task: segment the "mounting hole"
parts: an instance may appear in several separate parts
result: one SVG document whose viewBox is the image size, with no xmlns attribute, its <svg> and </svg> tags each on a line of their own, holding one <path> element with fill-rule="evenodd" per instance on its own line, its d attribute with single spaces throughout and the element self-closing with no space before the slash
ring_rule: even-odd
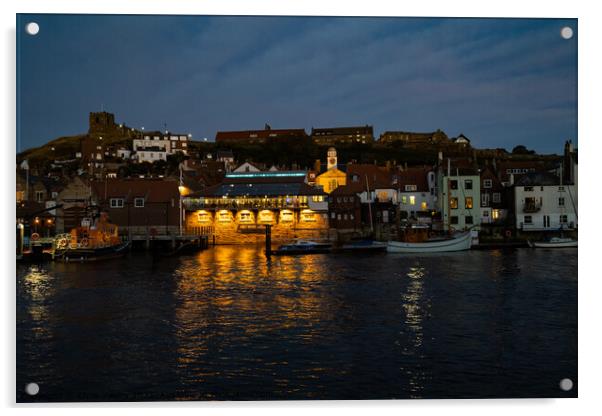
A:
<svg viewBox="0 0 602 416">
<path fill-rule="evenodd" d="M 38 384 L 36 383 L 30 383 L 25 386 L 25 391 L 28 395 L 33 396 L 37 395 L 38 394 L 40 389 Z"/>
<path fill-rule="evenodd" d="M 27 24 L 25 28 L 26 33 L 33 36 L 38 34 L 40 28 L 38 24 L 35 22 L 31 22 Z"/>
<path fill-rule="evenodd" d="M 566 26 L 561 29 L 560 33 L 562 37 L 562 38 L 567 40 L 572 38 L 573 36 L 573 29 L 570 27 Z"/>
<path fill-rule="evenodd" d="M 571 379 L 567 378 L 563 379 L 562 379 L 559 384 L 561 390 L 566 391 L 568 391 L 572 390 L 573 386 L 573 382 Z"/>
</svg>

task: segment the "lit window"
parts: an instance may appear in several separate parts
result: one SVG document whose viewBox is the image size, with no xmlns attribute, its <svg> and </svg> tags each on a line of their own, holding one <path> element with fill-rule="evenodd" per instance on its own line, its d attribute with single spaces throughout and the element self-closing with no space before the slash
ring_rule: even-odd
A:
<svg viewBox="0 0 602 416">
<path fill-rule="evenodd" d="M 450 198 L 450 208 L 453 209 L 458 209 L 458 198 L 453 197 L 455 198 Z"/>
<path fill-rule="evenodd" d="M 302 211 L 301 216 L 301 220 L 304 222 L 314 222 L 316 221 L 315 214 L 314 212 L 307 210 L 306 211 Z"/>
<path fill-rule="evenodd" d="M 402 196 L 402 204 L 407 204 L 407 198 L 406 196 Z"/>
<path fill-rule="evenodd" d="M 465 200 L 465 208 L 468 209 L 472 209 L 473 207 L 473 198 L 471 197 L 466 197 Z"/>
<path fill-rule="evenodd" d="M 144 198 L 135 198 L 134 201 L 134 207 L 138 208 L 143 207 L 144 207 L 145 203 L 145 202 Z"/>
<path fill-rule="evenodd" d="M 417 185 L 405 185 L 405 191 L 407 192 L 416 191 L 417 189 Z"/>
<path fill-rule="evenodd" d="M 201 223 L 206 223 L 211 221 L 211 215 L 206 211 L 199 211 L 198 214 L 198 222 Z"/>
<path fill-rule="evenodd" d="M 410 203 L 411 205 L 415 205 L 415 195 L 414 197 L 413 195 L 409 197 Z"/>
<path fill-rule="evenodd" d="M 421 204 L 421 209 L 423 210 L 427 210 L 427 204 L 424 200 Z"/>
</svg>

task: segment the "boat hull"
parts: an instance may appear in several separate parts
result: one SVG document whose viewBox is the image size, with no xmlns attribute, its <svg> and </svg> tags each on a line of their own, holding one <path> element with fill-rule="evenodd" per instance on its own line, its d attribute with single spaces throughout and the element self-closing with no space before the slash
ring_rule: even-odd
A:
<svg viewBox="0 0 602 416">
<path fill-rule="evenodd" d="M 387 244 L 379 242 L 372 242 L 368 243 L 357 243 L 345 244 L 339 247 L 334 248 L 333 251 L 337 252 L 350 253 L 361 253 L 368 252 L 366 253 L 381 252 L 385 252 L 387 249 Z"/>
<path fill-rule="evenodd" d="M 532 247 L 539 248 L 567 248 L 578 247 L 578 245 L 577 241 L 573 241 L 569 242 L 555 242 L 557 243 L 549 242 L 535 242 L 531 243 Z"/>
<path fill-rule="evenodd" d="M 119 245 L 92 249 L 84 249 L 80 248 L 74 249 L 67 249 L 64 251 L 59 253 L 55 253 L 54 260 L 69 262 L 83 262 L 98 261 L 108 259 L 121 257 L 127 254 L 130 244 L 128 241 Z"/>
<path fill-rule="evenodd" d="M 315 247 L 317 248 L 297 249 L 281 249 L 273 250 L 271 254 L 278 255 L 291 255 L 312 254 L 316 254 L 331 253 L 331 247 Z"/>
<path fill-rule="evenodd" d="M 472 238 L 471 233 L 467 232 L 456 238 L 437 241 L 415 243 L 391 241 L 387 243 L 387 252 L 392 253 L 426 253 L 451 252 L 468 250 L 471 248 Z"/>
</svg>

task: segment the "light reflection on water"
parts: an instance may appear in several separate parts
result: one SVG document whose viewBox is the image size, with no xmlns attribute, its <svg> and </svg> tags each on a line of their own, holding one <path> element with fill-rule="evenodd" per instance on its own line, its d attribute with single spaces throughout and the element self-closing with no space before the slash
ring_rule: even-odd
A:
<svg viewBox="0 0 602 416">
<path fill-rule="evenodd" d="M 261 247 L 219 246 L 191 256 L 154 262 L 143 254 L 100 264 L 48 264 L 46 270 L 23 267 L 18 268 L 18 384 L 37 379 L 43 388 L 36 400 L 303 399 L 369 399 L 437 397 L 558 396 L 556 377 L 576 376 L 576 261 L 570 255 L 557 257 L 543 251 L 475 252 L 417 256 L 379 254 L 286 256 L 266 260 Z M 555 380 L 549 388 L 537 381 L 543 377 Z"/>
</svg>

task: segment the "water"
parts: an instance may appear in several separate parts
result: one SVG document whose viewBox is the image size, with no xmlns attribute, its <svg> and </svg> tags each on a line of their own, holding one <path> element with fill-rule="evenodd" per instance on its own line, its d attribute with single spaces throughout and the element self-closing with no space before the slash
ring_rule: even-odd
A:
<svg viewBox="0 0 602 416">
<path fill-rule="evenodd" d="M 268 264 L 260 247 L 221 246 L 187 257 L 163 259 L 158 263 L 142 253 L 98 264 L 51 264 L 17 267 L 17 397 L 18 401 L 248 400 L 533 397 L 577 397 L 577 250 L 547 250 L 477 251 L 433 255 L 353 254 L 274 257 Z M 27 397 L 23 387 L 31 381 L 40 384 L 39 395 Z M 562 392 L 558 383 L 567 376 L 576 384 L 571 392 Z"/>
</svg>

